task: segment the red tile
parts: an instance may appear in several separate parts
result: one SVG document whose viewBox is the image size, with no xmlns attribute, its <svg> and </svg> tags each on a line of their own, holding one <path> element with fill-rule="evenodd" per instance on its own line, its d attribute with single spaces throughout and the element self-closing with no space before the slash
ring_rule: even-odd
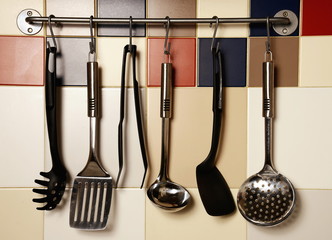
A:
<svg viewBox="0 0 332 240">
<path fill-rule="evenodd" d="M 332 7 L 332 0 L 303 0 L 302 29 L 302 36 L 309 35 L 332 35 L 332 13 L 331 15 Z"/>
<path fill-rule="evenodd" d="M 43 52 L 44 48 L 44 37 L 20 37 L 4 36 L 0 36 L 0 85 L 43 85 L 44 73 L 44 56 Z"/>
<path fill-rule="evenodd" d="M 181 87 L 191 87 L 195 86 L 196 78 L 196 39 L 192 38 L 170 38 L 169 41 L 171 45 L 170 51 L 171 53 L 171 61 L 173 65 L 173 76 L 174 86 Z M 151 87 L 160 86 L 161 74 L 161 64 L 164 60 L 163 50 L 164 48 L 164 39 L 157 39 L 149 38 L 148 41 L 148 86 Z"/>
</svg>

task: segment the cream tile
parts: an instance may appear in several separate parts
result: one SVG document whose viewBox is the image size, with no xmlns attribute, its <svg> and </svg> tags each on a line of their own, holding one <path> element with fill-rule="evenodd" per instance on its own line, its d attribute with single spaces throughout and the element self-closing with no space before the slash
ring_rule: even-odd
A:
<svg viewBox="0 0 332 240">
<path fill-rule="evenodd" d="M 299 86 L 332 86 L 332 81 L 331 77 L 330 70 L 332 63 L 331 55 L 332 49 L 331 43 L 332 39 L 332 36 L 318 36 L 314 37 L 300 37 L 300 71 Z"/>
<path fill-rule="evenodd" d="M 128 44 L 128 38 L 98 38 L 97 41 L 98 58 L 99 64 L 102 69 L 101 73 L 102 83 L 103 86 L 121 86 L 122 59 L 124 46 Z M 137 79 L 140 86 L 145 86 L 146 78 L 146 63 L 147 59 L 146 54 L 146 38 L 132 38 L 132 44 L 137 45 L 136 71 Z M 127 60 L 127 69 L 128 79 L 126 84 L 129 86 L 132 86 L 132 67 L 131 60 L 128 53 Z"/>
<path fill-rule="evenodd" d="M 90 0 L 73 0 L 69 1 L 65 0 L 46 0 L 46 15 L 48 16 L 52 14 L 56 16 L 77 17 L 89 17 L 94 14 L 94 1 Z M 55 35 L 66 35 L 71 36 L 75 35 L 84 36 L 90 36 L 89 24 L 63 24 L 59 26 L 54 26 L 53 29 Z M 50 35 L 49 28 L 47 29 L 47 34 Z"/>
<path fill-rule="evenodd" d="M 29 188 L 30 189 L 0 189 L 0 194 L 1 202 L 0 207 L 1 217 L 0 221 L 1 229 L 1 239 L 6 239 L 19 240 L 23 239 L 28 240 L 43 240 L 43 212 L 35 209 L 35 208 L 40 206 L 31 200 L 39 196 L 31 191 L 33 190 Z"/>
<path fill-rule="evenodd" d="M 212 18 L 213 16 L 217 16 L 220 18 L 248 17 L 249 17 L 249 2 L 251 1 L 245 0 L 221 1 L 217 0 L 208 0 L 210 1 L 202 0 L 197 0 L 197 18 Z M 216 37 L 249 37 L 249 28 L 248 24 L 221 24 L 218 29 Z M 214 28 L 209 28 L 209 24 L 198 24 L 197 37 L 212 37 Z"/>
<path fill-rule="evenodd" d="M 244 240 L 246 239 L 246 223 L 244 219 L 238 211 L 231 215 L 219 217 L 212 217 L 207 214 L 200 199 L 199 194 L 197 189 L 188 189 L 193 198 L 193 203 L 184 210 L 174 213 L 166 212 L 152 205 L 147 197 L 146 210 L 146 240 L 152 240 L 185 239 L 198 240 L 205 239 L 214 240 L 221 239 Z M 235 199 L 237 190 L 233 189 L 232 192 Z"/>
<path fill-rule="evenodd" d="M 174 181 L 187 187 L 196 187 L 196 166 L 206 158 L 210 149 L 212 129 L 212 88 L 174 88 L 173 117 L 171 121 L 170 160 L 170 178 Z M 216 164 L 231 187 L 239 187 L 245 177 L 246 167 L 246 88 L 225 88 L 225 118 L 223 126 L 223 137 L 221 141 L 220 153 Z M 160 88 L 148 88 L 148 143 L 150 159 L 150 174 L 149 179 L 151 184 L 158 175 L 160 165 L 161 139 L 160 96 Z"/>
<path fill-rule="evenodd" d="M 331 160 L 332 150 L 330 146 L 332 129 L 331 123 L 332 119 L 332 107 L 330 103 L 332 100 L 332 89 L 328 88 L 278 88 L 276 91 L 276 107 L 274 125 L 274 160 L 276 168 L 284 175 L 290 179 L 297 188 L 332 189 L 332 178 L 330 171 L 332 165 Z M 257 172 L 262 168 L 264 160 L 264 141 L 263 137 L 264 123 L 262 115 L 261 98 L 262 91 L 261 88 L 249 88 L 248 105 L 248 176 Z"/>
<path fill-rule="evenodd" d="M 0 35 L 26 35 L 21 32 L 17 26 L 16 20 L 18 15 L 22 10 L 27 9 L 33 9 L 37 11 L 42 15 L 43 15 L 44 11 L 43 6 L 44 8 L 43 2 L 45 1 L 41 0 L 15 0 L 11 1 L 1 1 L 1 7 L 4 11 L 1 11 L 0 19 L 1 25 L 0 31 Z M 43 35 L 44 31 L 42 30 L 36 35 Z"/>
<path fill-rule="evenodd" d="M 89 121 L 87 114 L 86 99 L 87 89 L 84 87 L 75 88 L 71 87 L 65 87 L 61 89 L 61 96 L 62 102 L 59 109 L 62 109 L 61 114 L 61 144 L 63 160 L 73 179 L 82 170 L 86 163 L 88 158 L 89 131 L 88 127 Z M 108 88 L 101 90 L 102 102 L 100 125 L 100 160 L 105 167 L 109 171 L 115 182 L 118 172 L 118 132 L 120 97 L 120 89 Z M 119 184 L 120 187 L 140 187 L 144 170 L 142 162 L 137 131 L 136 118 L 134 108 L 134 98 L 132 89 L 128 89 L 127 93 L 128 105 L 128 109 L 126 113 L 128 118 L 124 123 L 124 135 L 125 139 L 124 148 L 124 167 L 121 180 Z M 46 144 L 46 170 L 49 170 L 51 162 L 48 147 Z M 144 100 L 144 93 L 142 97 Z"/>
<path fill-rule="evenodd" d="M 332 190 L 298 190 L 298 196 L 297 207 L 294 213 L 289 217 L 291 218 L 278 226 L 269 228 L 256 226 L 248 223 L 248 240 L 275 240 L 279 239 L 290 240 L 298 239 L 305 240 L 319 239 L 320 240 L 328 240 L 332 238 L 332 231 L 331 227 L 330 214 L 332 210 L 331 204 L 332 196 Z"/>
<path fill-rule="evenodd" d="M 4 169 L 0 175 L 0 187 L 32 187 L 37 186 L 33 180 L 39 176 L 39 172 L 43 170 L 44 166 L 43 162 L 44 154 L 44 91 L 44 87 L 20 87 L 0 86 L 0 95 L 2 99 L 0 103 L 0 108 L 2 112 L 2 116 L 0 130 L 1 161 Z"/>
<path fill-rule="evenodd" d="M 111 208 L 107 228 L 102 231 L 87 231 L 70 228 L 69 223 L 70 200 L 71 190 L 67 189 L 65 196 L 67 201 L 63 208 L 57 208 L 50 212 L 45 212 L 45 221 L 44 240 L 71 239 L 91 240 L 98 239 L 103 240 L 110 239 L 133 240 L 131 239 L 144 240 L 145 234 L 145 194 L 144 190 L 136 189 L 119 189 L 113 190 Z"/>
</svg>

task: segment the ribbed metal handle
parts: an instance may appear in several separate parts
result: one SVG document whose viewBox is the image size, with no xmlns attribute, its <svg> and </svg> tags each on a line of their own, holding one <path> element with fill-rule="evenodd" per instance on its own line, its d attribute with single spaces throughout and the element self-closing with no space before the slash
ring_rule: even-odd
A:
<svg viewBox="0 0 332 240">
<path fill-rule="evenodd" d="M 172 64 L 170 63 L 162 63 L 161 68 L 161 74 L 162 78 L 161 83 L 161 93 L 160 114 L 161 118 L 171 118 L 172 116 Z"/>
<path fill-rule="evenodd" d="M 267 62 L 263 62 L 263 117 L 269 118 L 273 118 L 274 116 L 274 65 L 273 61 L 265 61 Z"/>
<path fill-rule="evenodd" d="M 88 62 L 87 65 L 87 75 L 88 95 L 88 116 L 91 117 L 98 117 L 99 113 L 99 90 L 98 71 L 98 63 L 96 62 Z"/>
</svg>

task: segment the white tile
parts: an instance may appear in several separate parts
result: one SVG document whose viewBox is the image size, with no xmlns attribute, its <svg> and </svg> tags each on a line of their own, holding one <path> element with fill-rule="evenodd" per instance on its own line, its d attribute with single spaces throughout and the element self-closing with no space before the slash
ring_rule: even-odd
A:
<svg viewBox="0 0 332 240">
<path fill-rule="evenodd" d="M 197 0 L 197 18 L 210 18 L 214 16 L 218 16 L 220 18 L 227 18 L 242 17 L 244 18 L 249 17 L 249 0 L 236 0 L 230 1 L 210 0 L 209 1 L 203 0 Z M 216 37 L 248 37 L 249 33 L 249 24 L 220 24 L 217 32 Z M 208 24 L 198 24 L 197 37 L 212 37 L 214 29 L 214 27 L 210 28 Z"/>
<path fill-rule="evenodd" d="M 61 111 L 61 124 L 60 129 L 61 135 L 61 145 L 63 160 L 69 172 L 72 179 L 82 170 L 86 163 L 88 158 L 89 142 L 89 120 L 87 116 L 87 91 L 86 87 L 65 87 L 61 89 Z M 100 123 L 100 139 L 99 144 L 100 148 L 100 160 L 102 164 L 111 175 L 115 183 L 118 172 L 118 130 L 119 118 L 120 96 L 120 89 L 112 88 L 103 88 L 101 92 L 102 99 L 100 104 L 102 105 Z M 124 166 L 121 179 L 119 183 L 119 187 L 140 187 L 144 171 L 139 144 L 134 103 L 133 88 L 126 89 L 127 93 L 128 104 L 126 114 L 127 118 L 124 122 Z M 50 170 L 50 159 L 49 152 L 46 148 L 47 159 L 46 157 L 46 170 Z M 141 95 L 144 100 L 144 90 Z"/>
<path fill-rule="evenodd" d="M 330 170 L 332 167 L 331 155 L 332 156 L 331 140 L 332 126 L 332 88 L 278 88 L 276 91 L 276 106 L 274 124 L 274 162 L 277 169 L 281 173 L 290 179 L 297 188 L 332 189 L 332 176 Z M 262 92 L 261 88 L 250 88 L 248 96 L 248 176 L 257 172 L 262 168 L 264 160 L 264 123 L 262 115 L 262 111 L 261 96 Z"/>
<path fill-rule="evenodd" d="M 232 214 L 224 216 L 210 216 L 206 213 L 202 203 L 197 189 L 188 189 L 193 198 L 192 204 L 186 208 L 178 212 L 168 212 L 154 206 L 147 197 L 146 204 L 146 240 L 161 240 L 177 239 L 203 240 L 201 239 L 214 240 L 226 239 L 233 240 L 246 240 L 246 222 L 239 212 L 237 211 Z M 237 191 L 238 190 L 234 189 L 232 191 L 234 199 Z"/>
<path fill-rule="evenodd" d="M 90 0 L 73 0 L 69 1 L 65 0 L 46 0 L 46 15 L 48 16 L 52 14 L 56 16 L 77 17 L 89 17 L 94 14 L 94 2 L 96 1 Z M 89 24 L 67 24 L 65 23 L 58 26 L 53 26 L 53 30 L 55 35 L 68 35 L 72 36 L 73 35 L 90 36 Z M 49 28 L 47 28 L 47 33 L 49 34 Z"/>
<path fill-rule="evenodd" d="M 98 38 L 97 43 L 98 61 L 100 66 L 102 70 L 101 72 L 102 86 L 121 86 L 122 63 L 123 53 L 123 49 L 129 42 L 128 38 Z M 140 86 L 145 86 L 146 80 L 146 63 L 147 59 L 146 52 L 146 38 L 133 38 L 131 43 L 137 46 L 136 66 L 137 70 L 136 69 L 137 80 Z M 129 86 L 133 86 L 132 81 L 132 60 L 129 53 L 127 55 L 127 67 L 126 76 L 127 74 L 126 85 Z"/>
<path fill-rule="evenodd" d="M 324 240 L 328 240 L 332 239 L 331 216 L 332 208 L 331 204 L 332 198 L 332 190 L 300 190 L 297 192 L 298 196 L 297 207 L 291 216 L 283 223 L 274 227 L 260 227 L 252 224 L 248 224 L 248 240 L 277 240 L 281 239 L 286 240 L 296 240 L 294 239 L 309 240 L 315 239 Z"/>
<path fill-rule="evenodd" d="M 20 239 L 29 240 L 43 240 L 43 212 L 34 208 L 42 206 L 31 201 L 34 198 L 38 198 L 37 194 L 33 193 L 31 188 L 25 189 L 22 188 L 18 189 L 10 189 L 0 189 L 0 196 L 1 200 L 0 209 L 1 215 L 0 222 L 1 228 L 0 239 L 22 240 Z"/>
<path fill-rule="evenodd" d="M 145 234 L 145 194 L 144 190 L 136 189 L 118 189 L 113 191 L 112 202 L 107 228 L 102 231 L 87 231 L 70 228 L 69 223 L 70 195 L 72 190 L 67 190 L 64 197 L 65 197 L 66 201 L 62 208 L 61 207 L 46 213 L 45 214 L 44 240 L 72 239 L 89 240 L 99 239 L 102 240 L 110 239 L 133 240 L 144 240 Z"/>
<path fill-rule="evenodd" d="M 332 45 L 331 47 L 332 36 L 317 36 L 303 37 L 303 35 L 300 39 L 300 75 L 299 86 L 332 86 L 332 81 L 330 72 L 330 68 L 332 64 L 331 51 L 332 53 Z"/>
<path fill-rule="evenodd" d="M 38 173 L 44 169 L 44 87 L 22 87 L 0 86 L 0 94 L 1 98 L 0 107 L 2 113 L 2 117 L 0 127 L 0 160 L 4 170 L 0 175 L 0 187 L 33 187 L 38 185 L 34 183 L 34 179 L 40 177 Z"/>
<path fill-rule="evenodd" d="M 16 21 L 18 14 L 22 11 L 26 9 L 33 9 L 40 13 L 42 17 L 43 15 L 43 4 L 44 0 L 23 0 L 5 1 L 1 0 L 1 8 L 2 10 L 0 16 L 0 20 L 1 24 L 0 33 L 2 35 L 26 35 L 21 32 L 17 26 L 17 21 Z M 43 28 L 37 35 L 39 36 L 44 34 Z"/>
</svg>

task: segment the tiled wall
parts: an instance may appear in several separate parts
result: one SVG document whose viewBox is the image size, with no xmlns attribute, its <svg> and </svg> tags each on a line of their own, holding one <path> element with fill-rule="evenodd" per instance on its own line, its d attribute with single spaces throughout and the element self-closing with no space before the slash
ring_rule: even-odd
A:
<svg viewBox="0 0 332 240">
<path fill-rule="evenodd" d="M 332 185 L 332 139 L 332 80 L 330 71 L 332 64 L 332 33 L 331 2 L 327 0 L 167 0 L 74 0 L 15 0 L 1 2 L 1 9 L 7 9 L 0 14 L 0 110 L 1 114 L 0 135 L 0 160 L 2 164 L 0 178 L 0 238 L 17 240 L 94 239 L 140 240 L 189 239 L 267 240 L 278 239 L 327 240 L 332 239 L 331 217 Z M 88 121 L 86 109 L 86 64 L 89 48 L 89 26 L 65 25 L 54 27 L 59 49 L 57 60 L 58 69 L 61 153 L 71 177 L 62 203 L 56 210 L 45 212 L 34 210 L 37 205 L 30 200 L 37 196 L 31 191 L 36 185 L 33 180 L 39 177 L 39 171 L 50 169 L 50 158 L 45 120 L 44 85 L 44 65 L 45 45 L 48 32 L 45 28 L 35 36 L 27 37 L 20 33 L 15 23 L 17 14 L 25 8 L 37 9 L 42 15 L 69 16 L 134 17 L 213 17 L 262 17 L 271 16 L 283 9 L 290 9 L 298 15 L 300 26 L 291 36 L 278 36 L 272 29 L 272 49 L 276 67 L 276 112 L 274 134 L 274 158 L 277 169 L 291 180 L 297 189 L 298 197 L 297 207 L 291 218 L 282 225 L 272 228 L 257 227 L 246 222 L 238 212 L 225 217 L 211 217 L 205 212 L 198 193 L 194 169 L 207 155 L 210 145 L 212 117 L 211 58 L 209 51 L 213 29 L 207 25 L 183 25 L 171 26 L 171 58 L 175 70 L 174 112 L 171 127 L 170 175 L 171 179 L 187 187 L 194 200 L 188 208 L 177 213 L 168 213 L 154 207 L 147 198 L 144 189 L 139 189 L 143 172 L 135 119 L 132 85 L 128 78 L 128 107 L 125 125 L 125 167 L 119 188 L 114 191 L 108 229 L 100 232 L 80 231 L 69 227 L 69 202 L 72 180 L 85 164 L 88 153 Z M 259 170 L 263 164 L 263 119 L 261 115 L 261 68 L 264 57 L 265 25 L 222 24 L 217 33 L 224 58 L 225 108 L 221 147 L 217 165 L 232 189 L 235 199 L 239 187 L 246 178 Z M 117 127 L 119 119 L 120 78 L 123 46 L 128 43 L 128 26 L 101 26 L 97 31 L 97 58 L 101 69 L 102 95 L 102 109 L 100 145 L 100 159 L 115 179 L 118 170 L 117 147 Z M 159 116 L 160 72 L 165 31 L 161 25 L 146 27 L 140 25 L 133 28 L 133 42 L 138 48 L 137 74 L 144 102 L 143 106 L 146 126 L 150 167 L 146 187 L 157 177 L 160 161 L 161 120 Z"/>
</svg>

